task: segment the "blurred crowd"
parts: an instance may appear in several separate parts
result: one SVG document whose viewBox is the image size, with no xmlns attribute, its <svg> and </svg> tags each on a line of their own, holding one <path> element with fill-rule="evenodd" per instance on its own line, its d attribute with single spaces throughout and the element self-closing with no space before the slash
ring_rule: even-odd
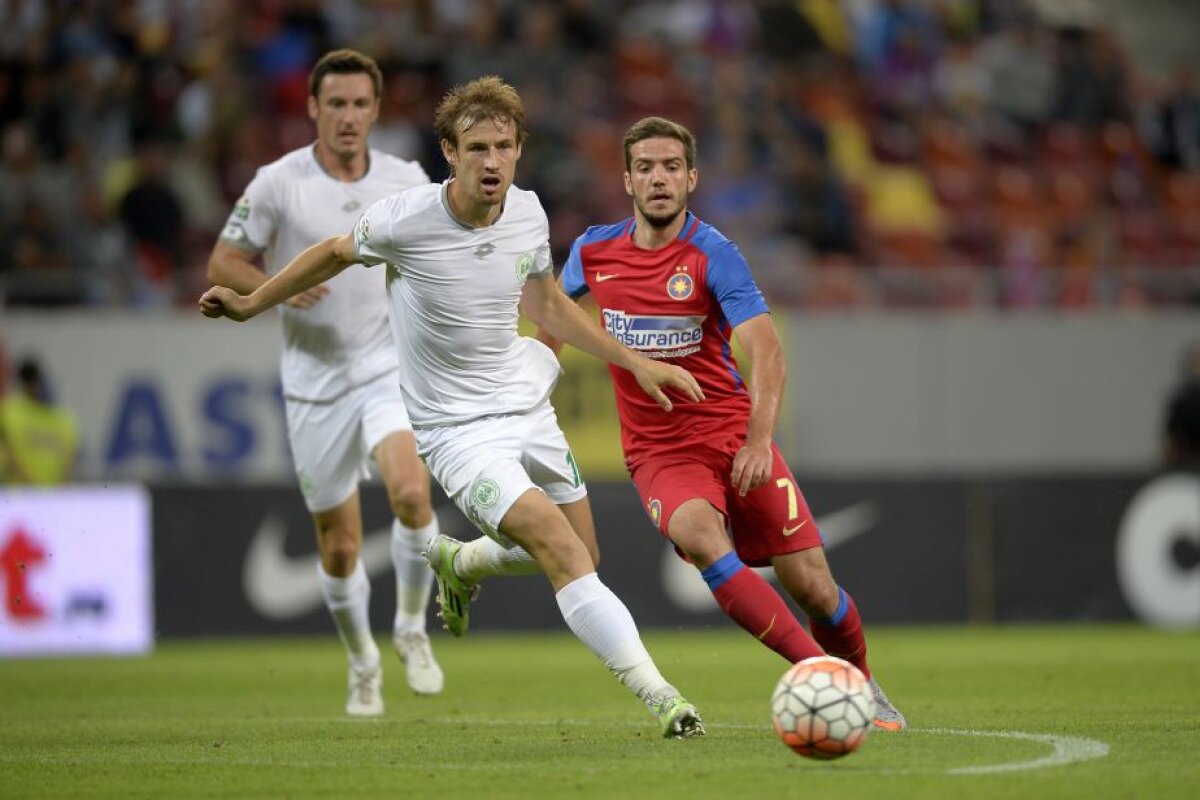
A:
<svg viewBox="0 0 1200 800">
<path fill-rule="evenodd" d="M 203 287 L 205 260 L 227 214 L 258 167 L 314 138 L 306 112 L 308 70 L 321 52 L 341 46 L 358 48 L 379 60 L 387 81 L 372 145 L 420 162 L 436 180 L 446 175 L 432 130 L 432 110 L 447 87 L 483 74 L 499 74 L 522 91 L 532 132 L 518 172 L 518 185 L 537 191 L 549 213 L 557 261 L 586 226 L 628 216 L 620 141 L 627 124 L 649 113 L 676 118 L 699 135 L 701 180 L 692 207 L 739 243 L 772 301 L 809 307 L 1061 308 L 1179 306 L 1200 302 L 1200 88 L 1186 65 L 1165 78 L 1140 72 L 1110 29 L 1048 20 L 1019 0 L 41 0 L 0 0 L 0 306 L 189 306 Z"/>
</svg>

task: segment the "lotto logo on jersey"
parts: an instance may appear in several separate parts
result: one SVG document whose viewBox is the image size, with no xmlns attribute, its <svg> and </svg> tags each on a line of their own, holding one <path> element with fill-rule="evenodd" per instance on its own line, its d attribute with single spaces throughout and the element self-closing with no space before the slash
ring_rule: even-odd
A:
<svg viewBox="0 0 1200 800">
<path fill-rule="evenodd" d="M 618 310 L 603 309 L 603 323 L 609 334 L 623 344 L 651 358 L 678 358 L 697 352 L 703 339 L 703 317 L 691 316 L 653 316 L 631 315 Z"/>
</svg>

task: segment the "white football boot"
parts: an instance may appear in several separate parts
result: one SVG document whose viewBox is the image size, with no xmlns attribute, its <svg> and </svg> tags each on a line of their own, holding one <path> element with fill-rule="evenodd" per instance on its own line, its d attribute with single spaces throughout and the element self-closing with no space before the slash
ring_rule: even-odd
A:
<svg viewBox="0 0 1200 800">
<path fill-rule="evenodd" d="M 414 693 L 420 695 L 435 695 L 442 692 L 444 685 L 444 674 L 433 654 L 428 635 L 421 631 L 393 633 L 393 644 L 400 659 L 405 665 L 407 684 Z"/>
<path fill-rule="evenodd" d="M 379 716 L 384 713 L 384 704 L 382 696 L 382 667 L 377 664 L 374 668 L 359 671 L 351 667 L 349 671 L 349 690 L 345 710 L 348 715 L 359 717 L 370 717 Z"/>
</svg>

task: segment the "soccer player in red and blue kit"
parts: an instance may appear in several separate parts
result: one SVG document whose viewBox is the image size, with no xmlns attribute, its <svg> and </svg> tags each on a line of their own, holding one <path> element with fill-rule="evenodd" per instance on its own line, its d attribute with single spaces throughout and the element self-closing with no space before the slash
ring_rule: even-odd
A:
<svg viewBox="0 0 1200 800">
<path fill-rule="evenodd" d="M 625 188 L 634 201 L 634 216 L 620 223 L 590 228 L 576 240 L 561 277 L 564 290 L 577 301 L 591 295 L 607 333 L 651 358 L 667 360 L 692 372 L 704 390 L 703 402 L 678 402 L 668 414 L 641 391 L 629 372 L 612 368 L 626 463 L 651 520 L 685 557 L 698 568 L 721 608 L 744 629 L 792 663 L 828 652 L 852 662 L 870 679 L 861 620 L 853 599 L 835 583 L 823 551 L 820 535 L 797 483 L 772 439 L 783 394 L 785 367 L 781 347 L 766 304 L 739 249 L 714 228 L 696 218 L 686 206 L 697 181 L 695 138 L 686 128 L 663 118 L 649 117 L 634 124 L 624 136 Z M 770 584 L 748 566 L 772 566 L 782 585 L 811 619 L 811 636 Z M 907 723 L 871 678 L 877 704 L 876 727 L 900 731 Z M 754 366 L 748 385 L 743 379 L 731 351 L 731 332 Z"/>
</svg>

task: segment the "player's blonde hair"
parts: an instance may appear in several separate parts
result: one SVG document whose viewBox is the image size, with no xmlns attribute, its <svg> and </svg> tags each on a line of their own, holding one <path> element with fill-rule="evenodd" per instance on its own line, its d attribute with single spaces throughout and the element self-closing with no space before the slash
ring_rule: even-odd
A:
<svg viewBox="0 0 1200 800">
<path fill-rule="evenodd" d="M 448 141 L 457 148 L 459 134 L 468 130 L 480 121 L 486 119 L 514 127 L 517 144 L 522 145 L 527 135 L 523 103 L 517 91 L 510 85 L 492 74 L 455 87 L 444 96 L 435 113 L 435 130 L 439 140 Z"/>
<path fill-rule="evenodd" d="M 695 136 L 684 126 L 665 118 L 653 116 L 641 119 L 630 127 L 624 136 L 623 145 L 626 172 L 631 169 L 631 147 L 638 142 L 652 138 L 674 138 L 684 145 L 686 166 L 689 170 L 695 167 L 697 152 Z"/>
<path fill-rule="evenodd" d="M 318 60 L 311 72 L 309 78 L 310 95 L 315 99 L 319 99 L 319 93 L 323 79 L 328 74 L 366 74 L 371 78 L 376 100 L 381 97 L 383 80 L 381 71 L 375 60 L 369 56 L 351 49 L 339 49 L 328 52 Z"/>
</svg>

